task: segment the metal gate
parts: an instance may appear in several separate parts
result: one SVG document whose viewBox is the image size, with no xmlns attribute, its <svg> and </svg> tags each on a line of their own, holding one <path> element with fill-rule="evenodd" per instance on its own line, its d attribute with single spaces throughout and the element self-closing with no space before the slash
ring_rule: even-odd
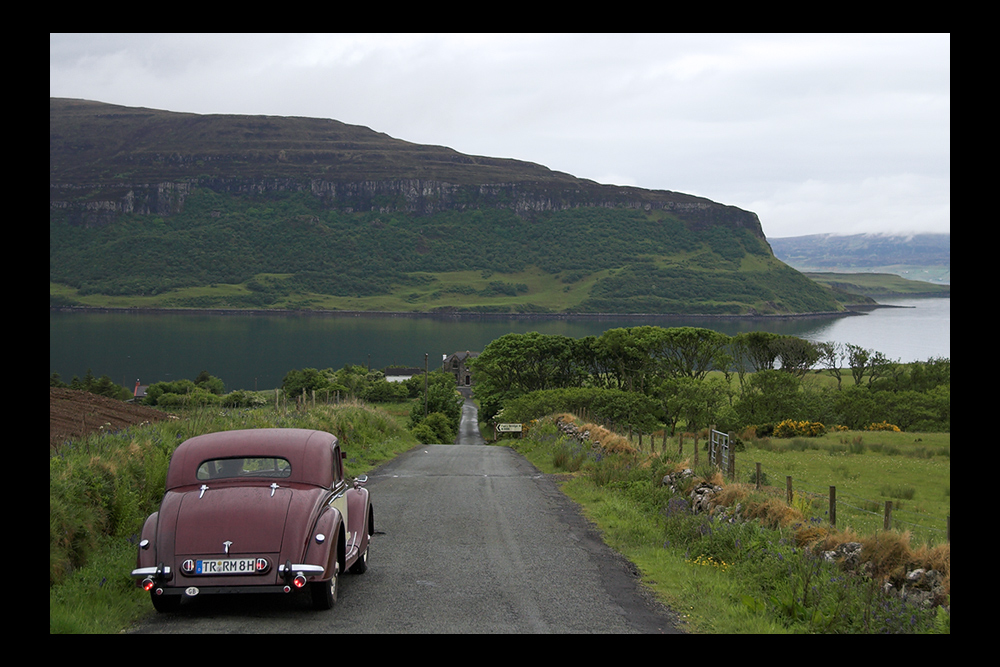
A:
<svg viewBox="0 0 1000 667">
<path fill-rule="evenodd" d="M 711 429 L 710 460 L 712 464 L 727 472 L 730 470 L 729 462 L 730 458 L 729 434 Z"/>
</svg>

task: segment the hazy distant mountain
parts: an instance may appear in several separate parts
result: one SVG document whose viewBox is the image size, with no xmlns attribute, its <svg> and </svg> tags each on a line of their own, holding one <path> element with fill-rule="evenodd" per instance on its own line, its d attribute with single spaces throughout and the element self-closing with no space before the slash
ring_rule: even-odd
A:
<svg viewBox="0 0 1000 667">
<path fill-rule="evenodd" d="M 892 273 L 914 280 L 942 283 L 950 283 L 950 234 L 877 235 L 873 234 L 841 235 L 818 234 L 795 237 L 770 238 L 769 242 L 776 258 L 801 271 Z"/>
</svg>

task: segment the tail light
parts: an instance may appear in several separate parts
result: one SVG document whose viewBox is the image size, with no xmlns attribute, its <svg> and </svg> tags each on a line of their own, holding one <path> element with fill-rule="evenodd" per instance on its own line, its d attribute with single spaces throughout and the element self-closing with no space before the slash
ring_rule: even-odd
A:
<svg viewBox="0 0 1000 667">
<path fill-rule="evenodd" d="M 304 574 L 298 573 L 293 579 L 293 583 L 296 588 L 301 588 L 305 586 L 306 582 L 306 578 Z"/>
<path fill-rule="evenodd" d="M 146 591 L 150 591 L 155 584 L 153 578 L 149 577 L 142 580 L 142 588 Z"/>
</svg>

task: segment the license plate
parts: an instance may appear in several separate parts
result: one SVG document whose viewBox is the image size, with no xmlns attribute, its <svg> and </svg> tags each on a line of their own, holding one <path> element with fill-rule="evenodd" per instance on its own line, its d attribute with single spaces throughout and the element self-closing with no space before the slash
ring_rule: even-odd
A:
<svg viewBox="0 0 1000 667">
<path fill-rule="evenodd" d="M 257 571 L 255 566 L 256 558 L 232 558 L 230 559 L 207 559 L 195 561 L 195 574 L 204 575 L 249 574 L 253 574 Z"/>
</svg>

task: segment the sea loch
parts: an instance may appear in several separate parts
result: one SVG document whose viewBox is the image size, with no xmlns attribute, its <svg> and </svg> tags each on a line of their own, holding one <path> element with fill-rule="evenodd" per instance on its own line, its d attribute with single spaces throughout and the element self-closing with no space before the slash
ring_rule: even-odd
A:
<svg viewBox="0 0 1000 667">
<path fill-rule="evenodd" d="M 646 325 L 706 327 L 731 335 L 758 329 L 812 340 L 851 343 L 876 350 L 900 362 L 923 361 L 931 357 L 950 357 L 950 298 L 888 299 L 884 304 L 901 307 L 878 308 L 865 315 L 814 319 L 672 318 L 668 317 L 546 318 L 496 317 L 472 318 L 372 315 L 214 315 L 167 313 L 50 312 L 50 372 L 57 372 L 65 382 L 90 370 L 97 376 L 106 375 L 125 386 L 196 377 L 203 370 L 223 380 L 228 391 L 239 389 L 261 390 L 279 387 L 285 374 L 294 368 L 339 368 L 348 363 L 380 368 L 391 365 L 423 367 L 426 353 L 431 370 L 440 367 L 442 356 L 460 350 L 480 351 L 493 339 L 508 333 L 535 331 L 577 338 L 601 333 L 612 328 Z"/>
</svg>

